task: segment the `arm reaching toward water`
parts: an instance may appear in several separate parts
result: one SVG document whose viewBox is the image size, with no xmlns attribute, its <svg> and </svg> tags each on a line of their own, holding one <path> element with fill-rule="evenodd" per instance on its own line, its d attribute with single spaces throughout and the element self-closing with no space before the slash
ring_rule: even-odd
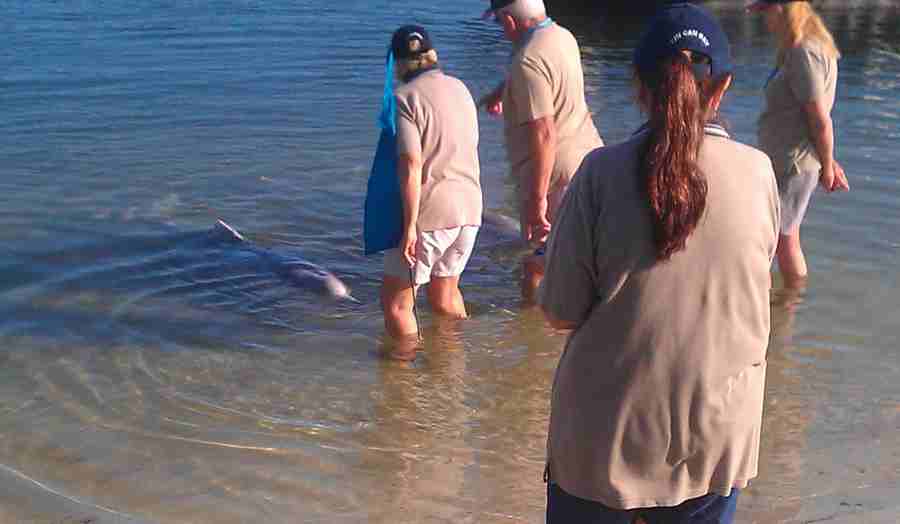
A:
<svg viewBox="0 0 900 524">
<path fill-rule="evenodd" d="M 419 215 L 423 163 L 422 138 L 418 123 L 422 119 L 417 110 L 418 105 L 409 103 L 406 99 L 396 96 L 397 108 L 397 175 L 400 188 L 404 216 L 403 227 L 403 236 L 399 247 L 404 258 L 411 268 L 415 264 L 416 256 L 416 247 L 418 239 L 417 230 L 417 222 Z"/>
<path fill-rule="evenodd" d="M 505 81 L 499 84 L 494 90 L 481 98 L 478 102 L 479 107 L 484 106 L 489 114 L 495 116 L 501 115 L 503 112 L 503 108 L 502 99 L 506 84 Z"/>
<path fill-rule="evenodd" d="M 526 182 L 527 193 L 522 220 L 522 232 L 526 241 L 535 242 L 544 242 L 549 234 L 551 226 L 548 219 L 548 194 L 552 172 L 556 156 L 556 127 L 552 117 L 544 117 L 528 123 L 530 147 L 533 154 L 534 162 L 533 172 L 529 174 L 529 178 Z"/>
<path fill-rule="evenodd" d="M 416 260 L 417 230 L 417 222 L 419 211 L 422 177 L 422 165 L 421 158 L 407 153 L 399 155 L 397 167 L 398 180 L 400 185 L 404 211 L 404 231 L 400 246 L 401 252 L 408 264 L 412 267 Z"/>
<path fill-rule="evenodd" d="M 842 167 L 834 158 L 834 134 L 833 121 L 824 104 L 821 100 L 814 100 L 804 105 L 811 137 L 822 165 L 820 173 L 820 183 L 826 191 L 831 192 L 836 190 L 849 191 L 849 184 Z"/>
<path fill-rule="evenodd" d="M 810 137 L 822 166 L 820 173 L 820 184 L 826 191 L 849 190 L 849 185 L 843 170 L 834 159 L 834 130 L 829 108 L 825 101 L 827 97 L 826 79 L 828 74 L 829 60 L 816 50 L 803 46 L 798 46 L 789 50 L 785 63 L 785 72 L 790 88 L 797 100 L 802 103 L 807 119 L 807 125 Z"/>
</svg>

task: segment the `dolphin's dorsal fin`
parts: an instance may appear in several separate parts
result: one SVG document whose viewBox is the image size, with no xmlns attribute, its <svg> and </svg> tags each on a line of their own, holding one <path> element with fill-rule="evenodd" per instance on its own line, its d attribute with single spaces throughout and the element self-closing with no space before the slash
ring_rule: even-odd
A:
<svg viewBox="0 0 900 524">
<path fill-rule="evenodd" d="M 226 230 L 236 238 L 241 241 L 246 241 L 246 239 L 233 227 L 222 220 L 218 218 L 217 223 L 218 225 Z"/>
</svg>

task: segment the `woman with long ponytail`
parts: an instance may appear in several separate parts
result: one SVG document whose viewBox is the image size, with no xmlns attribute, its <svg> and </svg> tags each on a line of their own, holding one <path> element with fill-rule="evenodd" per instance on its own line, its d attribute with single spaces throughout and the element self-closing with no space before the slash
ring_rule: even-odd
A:
<svg viewBox="0 0 900 524">
<path fill-rule="evenodd" d="M 660 260 L 667 260 L 677 251 L 684 249 L 687 238 L 698 223 L 704 211 L 708 188 L 705 178 L 699 169 L 697 162 L 707 117 L 701 94 L 712 87 L 711 80 L 697 81 L 691 67 L 692 56 L 689 51 L 667 58 L 660 69 L 651 73 L 645 84 L 639 77 L 640 100 L 649 116 L 648 135 L 642 154 L 641 172 L 654 224 L 654 239 Z M 730 82 L 730 76 L 722 76 L 720 82 Z"/>
<path fill-rule="evenodd" d="M 757 473 L 769 327 L 770 266 L 778 243 L 779 195 L 771 163 L 763 152 L 735 142 L 717 121 L 719 108 L 732 80 L 729 44 L 721 27 L 704 9 L 690 4 L 669 5 L 655 17 L 635 53 L 637 100 L 649 120 L 629 141 L 589 153 L 568 191 L 548 243 L 546 274 L 539 301 L 551 325 L 571 332 L 557 371 L 552 394 L 546 477 L 548 484 L 547 523 L 631 523 L 640 516 L 645 522 L 732 523 L 739 493 Z"/>
</svg>

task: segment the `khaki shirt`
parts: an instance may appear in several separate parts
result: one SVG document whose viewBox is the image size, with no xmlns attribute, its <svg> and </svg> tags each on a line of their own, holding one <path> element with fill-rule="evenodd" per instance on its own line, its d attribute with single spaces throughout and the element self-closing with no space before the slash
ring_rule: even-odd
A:
<svg viewBox="0 0 900 524">
<path fill-rule="evenodd" d="M 566 29 L 552 22 L 548 27 L 536 29 L 514 54 L 507 78 L 503 98 L 506 146 L 512 173 L 515 177 L 532 176 L 534 154 L 531 150 L 527 123 L 545 117 L 552 116 L 556 127 L 557 137 L 556 161 L 551 178 L 551 188 L 565 186 L 577 170 L 586 154 L 603 144 L 586 103 L 580 50 L 574 36 Z"/>
<path fill-rule="evenodd" d="M 469 91 L 462 82 L 437 70 L 424 73 L 395 90 L 397 113 L 397 153 L 420 157 L 423 163 L 418 229 L 422 231 L 432 231 L 463 226 L 480 226 L 483 202 L 480 181 L 480 168 L 478 152 L 479 135 L 476 106 Z"/>
<path fill-rule="evenodd" d="M 670 506 L 710 493 L 728 495 L 733 487 L 743 488 L 756 476 L 770 320 L 770 268 L 778 239 L 779 201 L 771 163 L 763 153 L 723 137 L 706 135 L 698 161 L 709 187 L 705 213 L 684 249 L 665 262 L 657 262 L 649 205 L 638 181 L 638 156 L 645 132 L 622 144 L 599 149 L 589 155 L 571 183 L 549 241 L 540 302 L 549 315 L 579 325 L 570 336 L 558 366 L 553 389 L 548 451 L 551 477 L 568 493 L 618 509 Z"/>
<path fill-rule="evenodd" d="M 837 60 L 827 57 L 820 43 L 814 40 L 806 40 L 799 46 L 786 51 L 783 64 L 767 84 L 764 110 L 759 120 L 758 137 L 759 147 L 772 158 L 777 176 L 781 179 L 795 172 L 812 169 L 817 172 L 821 166 L 808 127 L 808 120 L 804 105 L 815 100 L 822 100 L 830 113 L 834 105 L 838 72 Z"/>
</svg>

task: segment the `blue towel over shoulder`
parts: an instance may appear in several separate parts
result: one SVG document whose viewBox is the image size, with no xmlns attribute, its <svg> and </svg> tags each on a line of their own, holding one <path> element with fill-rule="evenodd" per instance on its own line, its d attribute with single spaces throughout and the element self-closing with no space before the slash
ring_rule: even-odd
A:
<svg viewBox="0 0 900 524">
<path fill-rule="evenodd" d="M 364 219 L 364 232 L 365 254 L 369 255 L 397 247 L 402 239 L 403 217 L 403 207 L 398 178 L 396 173 L 397 165 L 396 111 L 393 92 L 393 54 L 389 53 L 387 60 L 382 110 L 379 119 L 381 132 L 368 182 Z"/>
</svg>

